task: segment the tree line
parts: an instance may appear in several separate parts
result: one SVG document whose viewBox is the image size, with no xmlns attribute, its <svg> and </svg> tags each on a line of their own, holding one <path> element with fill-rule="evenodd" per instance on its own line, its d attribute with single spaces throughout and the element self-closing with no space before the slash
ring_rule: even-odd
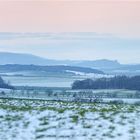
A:
<svg viewBox="0 0 140 140">
<path fill-rule="evenodd" d="M 123 89 L 136 90 L 140 90 L 140 76 L 135 76 L 131 77 L 125 76 L 114 76 L 116 77 L 106 78 L 101 78 L 94 80 L 90 79 L 80 80 L 75 81 L 72 85 L 72 89 Z"/>
<path fill-rule="evenodd" d="M 0 88 L 1 88 L 14 89 L 14 87 L 8 84 L 0 77 Z"/>
</svg>

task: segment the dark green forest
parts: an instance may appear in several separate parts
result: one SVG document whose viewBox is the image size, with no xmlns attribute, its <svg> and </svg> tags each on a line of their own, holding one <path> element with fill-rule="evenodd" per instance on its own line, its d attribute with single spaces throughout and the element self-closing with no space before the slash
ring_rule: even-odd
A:
<svg viewBox="0 0 140 140">
<path fill-rule="evenodd" d="M 15 88 L 5 82 L 0 76 L 0 88 L 3 88 L 12 89 Z"/>
<path fill-rule="evenodd" d="M 79 80 L 75 81 L 72 85 L 72 89 L 123 89 L 136 90 L 140 90 L 140 76 L 126 77 L 128 76 L 114 76 L 116 77 L 108 78 L 100 78 L 95 80 L 89 79 L 79 81 L 81 80 Z"/>
</svg>

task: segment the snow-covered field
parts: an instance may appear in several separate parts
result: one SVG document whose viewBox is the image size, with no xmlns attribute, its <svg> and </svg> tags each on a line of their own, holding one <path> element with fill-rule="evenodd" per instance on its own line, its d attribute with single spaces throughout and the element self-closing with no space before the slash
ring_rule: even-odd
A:
<svg viewBox="0 0 140 140">
<path fill-rule="evenodd" d="M 140 105 L 134 105 L 122 104 L 118 105 L 110 104 L 78 103 L 58 102 L 49 101 L 32 100 L 0 99 L 0 140 L 140 140 Z"/>
</svg>

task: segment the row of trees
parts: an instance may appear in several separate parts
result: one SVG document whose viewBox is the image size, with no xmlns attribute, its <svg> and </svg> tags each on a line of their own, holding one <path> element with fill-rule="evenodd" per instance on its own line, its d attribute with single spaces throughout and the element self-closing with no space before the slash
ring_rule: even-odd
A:
<svg viewBox="0 0 140 140">
<path fill-rule="evenodd" d="M 6 83 L 5 82 L 0 76 L 0 88 L 2 88 L 13 89 L 14 87 Z"/>
<path fill-rule="evenodd" d="M 72 89 L 125 89 L 136 90 L 140 90 L 140 76 L 129 77 L 125 76 L 114 76 L 116 77 L 108 78 L 102 78 L 94 80 L 90 79 L 82 80 L 83 81 L 78 80 L 76 81 L 72 84 Z"/>
</svg>

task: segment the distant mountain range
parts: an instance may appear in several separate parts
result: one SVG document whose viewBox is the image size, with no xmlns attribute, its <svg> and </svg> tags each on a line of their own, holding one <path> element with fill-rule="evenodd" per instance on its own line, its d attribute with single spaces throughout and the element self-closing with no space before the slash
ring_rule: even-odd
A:
<svg viewBox="0 0 140 140">
<path fill-rule="evenodd" d="M 81 70 L 83 66 L 84 67 L 87 67 L 95 69 L 100 69 L 98 70 L 103 71 L 107 73 L 116 74 L 128 74 L 133 73 L 138 74 L 136 73 L 140 74 L 140 64 L 134 65 L 128 65 L 120 64 L 118 61 L 114 60 L 109 60 L 105 59 L 99 60 L 95 60 L 91 61 L 85 60 L 77 61 L 79 60 L 58 60 L 48 59 L 44 58 L 29 54 L 12 53 L 4 52 L 0 52 L 0 65 L 13 64 L 28 65 L 32 65 L 49 66 L 56 66 L 61 65 L 61 68 L 63 64 L 63 66 L 67 66 L 80 67 Z"/>
<path fill-rule="evenodd" d="M 19 64 L 23 65 L 21 64 L 25 65 L 23 64 L 28 65 L 32 64 L 37 65 L 47 65 L 48 63 L 48 65 L 53 61 L 51 60 L 45 59 L 40 57 L 29 54 L 14 53 L 0 52 L 0 59 L 1 57 L 0 61 L 0 65 L 11 64 Z"/>
<path fill-rule="evenodd" d="M 88 67 L 92 67 L 103 68 L 107 67 L 105 68 L 119 67 L 120 65 L 117 61 L 107 60 L 105 59 L 92 61 L 82 60 L 83 61 L 73 60 L 59 60 L 47 59 L 33 55 L 29 54 L 12 53 L 2 52 L 0 52 L 0 65 L 11 64 L 16 64 L 31 65 L 29 64 L 38 65 L 66 65 L 73 66 Z"/>
</svg>

